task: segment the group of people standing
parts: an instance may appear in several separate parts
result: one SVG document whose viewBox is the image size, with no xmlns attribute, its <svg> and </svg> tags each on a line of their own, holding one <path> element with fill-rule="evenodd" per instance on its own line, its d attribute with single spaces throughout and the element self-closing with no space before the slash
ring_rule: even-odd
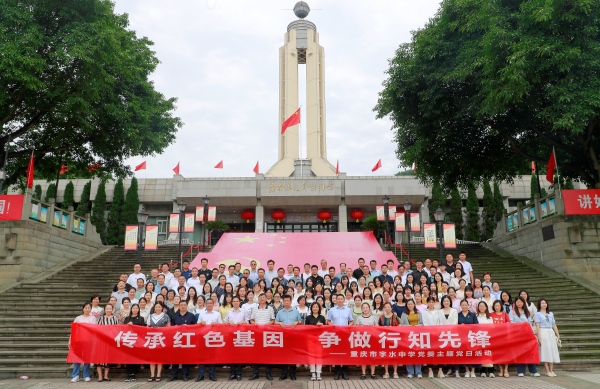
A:
<svg viewBox="0 0 600 389">
<path fill-rule="evenodd" d="M 277 324 L 284 326 L 308 325 L 415 326 L 516 323 L 528 322 L 538 339 L 541 360 L 545 366 L 547 376 L 555 376 L 552 364 L 560 362 L 557 343 L 561 337 L 547 300 L 541 299 L 535 305 L 523 289 L 514 300 L 508 291 L 502 291 L 489 273 L 484 273 L 482 279 L 475 278 L 465 253 L 461 252 L 457 263 L 450 253 L 442 264 L 435 260 L 417 261 L 415 270 L 408 261 L 395 267 L 397 262 L 390 260 L 378 268 L 375 260 L 367 265 L 361 257 L 354 270 L 341 263 L 339 269 L 328 267 L 325 259 L 318 265 L 305 263 L 303 272 L 293 265 L 275 270 L 275 261 L 268 260 L 267 269 L 259 268 L 256 261 L 251 261 L 249 269 L 242 269 L 240 263 L 209 269 L 207 259 L 202 259 L 200 268 L 190 268 L 187 260 L 171 273 L 169 265 L 164 263 L 160 269 L 153 269 L 148 277 L 142 273 L 140 264 L 135 264 L 133 274 L 122 274 L 106 304 L 101 305 L 101 295 L 95 294 L 82 307 L 83 312 L 74 322 L 104 325 L 126 324 L 156 328 L 174 325 L 240 324 L 246 323 L 258 325 Z M 437 378 L 450 376 L 461 377 L 460 369 L 464 369 L 464 377 L 495 377 L 494 365 L 456 365 L 449 362 L 445 365 L 427 366 L 429 379 L 437 368 Z M 190 365 L 172 364 L 169 381 L 176 380 L 181 369 L 183 381 L 189 380 Z M 206 371 L 209 380 L 216 381 L 215 365 L 199 365 L 196 381 L 204 381 Z M 78 364 L 74 364 L 72 382 L 78 381 L 82 365 L 84 380 L 90 381 L 90 364 Z M 282 365 L 279 380 L 296 379 L 296 365 Z M 149 364 L 149 381 L 162 381 L 162 364 Z M 375 365 L 362 365 L 360 379 L 378 379 Z M 399 365 L 384 365 L 383 378 L 400 378 Z M 407 378 L 423 378 L 422 365 L 406 365 Z M 524 376 L 527 369 L 533 376 L 539 376 L 535 365 L 517 365 L 517 376 Z M 110 380 L 108 365 L 98 364 L 96 368 L 99 381 Z M 349 379 L 348 366 L 335 366 L 334 379 Z M 242 365 L 230 365 L 230 380 L 242 380 Z M 311 380 L 322 380 L 322 365 L 310 365 Z M 139 366 L 127 364 L 127 381 L 135 381 Z M 498 376 L 509 377 L 508 365 L 498 365 Z M 272 380 L 272 365 L 265 365 L 266 379 Z M 258 379 L 260 366 L 255 365 L 250 380 Z"/>
</svg>

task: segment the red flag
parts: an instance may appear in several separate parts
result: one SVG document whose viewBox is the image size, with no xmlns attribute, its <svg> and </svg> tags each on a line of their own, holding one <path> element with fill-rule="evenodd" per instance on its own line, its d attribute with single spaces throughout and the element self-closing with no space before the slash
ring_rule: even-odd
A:
<svg viewBox="0 0 600 389">
<path fill-rule="evenodd" d="M 179 161 L 175 168 L 173 168 L 174 173 L 178 175 L 180 174 L 180 163 Z"/>
<path fill-rule="evenodd" d="M 135 171 L 144 170 L 146 169 L 146 161 L 143 162 L 135 167 Z"/>
<path fill-rule="evenodd" d="M 98 170 L 100 166 L 100 164 L 99 163 L 96 163 L 89 165 L 87 170 L 89 171 L 87 172 L 93 172 Z"/>
<path fill-rule="evenodd" d="M 219 163 L 214 166 L 214 168 L 221 169 L 223 169 L 223 161 L 222 159 Z"/>
<path fill-rule="evenodd" d="M 336 175 L 339 175 L 339 160 L 337 160 L 336 169 Z"/>
<path fill-rule="evenodd" d="M 59 173 L 60 175 L 64 174 L 68 172 L 68 165 L 61 165 L 61 167 Z"/>
<path fill-rule="evenodd" d="M 253 171 L 255 174 L 259 174 L 259 161 L 257 161 L 257 162 L 253 170 Z"/>
<path fill-rule="evenodd" d="M 296 125 L 300 123 L 300 108 L 298 108 L 298 110 L 294 113 L 286 120 L 284 121 L 282 125 L 281 134 L 283 134 L 287 128 Z"/>
<path fill-rule="evenodd" d="M 372 172 L 374 172 L 382 167 L 381 159 L 380 158 L 376 165 L 372 168 Z"/>
<path fill-rule="evenodd" d="M 533 161 L 531 161 L 531 168 L 532 174 L 535 174 L 536 172 L 535 162 Z"/>
<path fill-rule="evenodd" d="M 554 148 L 553 149 L 547 166 L 546 173 L 546 179 L 552 184 L 554 184 L 554 170 L 557 166 Z"/>
<path fill-rule="evenodd" d="M 33 149 L 32 151 L 26 174 L 27 185 L 28 189 L 33 187 L 34 175 L 34 162 Z"/>
</svg>

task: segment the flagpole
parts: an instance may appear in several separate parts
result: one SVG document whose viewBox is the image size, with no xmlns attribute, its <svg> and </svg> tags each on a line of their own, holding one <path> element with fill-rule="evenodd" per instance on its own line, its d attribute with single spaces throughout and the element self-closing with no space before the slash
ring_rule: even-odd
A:
<svg viewBox="0 0 600 389">
<path fill-rule="evenodd" d="M 59 167 L 56 179 L 55 190 L 54 194 L 55 204 L 57 203 L 58 183 L 59 185 L 60 174 L 62 167 L 62 154 L 61 157 L 59 161 Z M 33 152 L 32 150 L 32 154 L 33 156 Z"/>
<path fill-rule="evenodd" d="M 23 206 L 25 207 L 27 203 L 27 194 L 29 189 L 28 184 L 29 178 L 29 174 L 33 174 L 33 172 L 30 172 L 28 171 L 27 175 L 25 191 Z M 36 149 L 32 148 L 31 158 L 33 158 L 34 152 L 34 150 Z M 26 215 L 27 219 L 29 216 L 30 215 Z M 30 163 L 29 164 L 30 166 Z M 33 184 L 32 185 L 33 187 Z"/>
<path fill-rule="evenodd" d="M 537 180 L 538 192 L 541 198 L 541 186 L 539 177 L 539 173 L 537 168 L 537 164 L 534 160 L 535 173 Z"/>
<path fill-rule="evenodd" d="M 301 104 L 299 108 L 300 109 L 299 132 L 299 146 L 300 144 L 299 151 L 300 167 L 301 167 L 300 171 L 301 175 L 300 177 L 303 177 L 303 169 L 302 150 L 302 134 L 301 136 L 302 127 L 301 122 L 302 124 L 301 116 L 302 108 L 301 110 L 302 106 Z"/>
<path fill-rule="evenodd" d="M 556 166 L 556 170 L 558 182 L 559 190 L 559 198 L 562 198 L 562 191 L 561 186 L 560 177 L 557 160 L 555 150 L 553 146 L 553 153 Z"/>
</svg>

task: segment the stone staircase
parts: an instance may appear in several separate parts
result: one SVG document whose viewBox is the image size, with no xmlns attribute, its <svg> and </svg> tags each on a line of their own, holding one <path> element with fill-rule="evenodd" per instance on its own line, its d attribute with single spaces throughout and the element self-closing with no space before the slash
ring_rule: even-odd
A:
<svg viewBox="0 0 600 389">
<path fill-rule="evenodd" d="M 38 378 L 65 377 L 69 375 L 71 365 L 66 363 L 67 345 L 71 322 L 81 311 L 80 307 L 94 293 L 100 293 L 105 303 L 120 273 L 125 272 L 130 273 L 137 258 L 137 252 L 126 252 L 121 248 L 114 248 L 87 262 L 80 261 L 38 283 L 28 282 L 0 294 L 0 330 L 3 335 L 0 339 L 0 378 L 13 378 L 25 375 Z M 465 251 L 478 277 L 485 271 L 491 271 L 494 280 L 499 282 L 502 288 L 515 294 L 522 289 L 528 290 L 534 302 L 541 297 L 547 297 L 556 316 L 563 341 L 561 368 L 598 368 L 600 364 L 600 330 L 595 319 L 600 312 L 600 301 L 599 296 L 561 275 L 533 263 L 499 255 L 478 245 L 464 245 L 455 250 L 447 250 L 457 258 L 460 251 Z M 157 252 L 144 252 L 142 258 L 143 271 L 148 274 L 150 269 L 177 257 L 177 247 L 161 247 Z M 413 259 L 438 258 L 439 250 L 426 250 L 421 246 L 413 245 Z M 124 372 L 111 370 L 113 376 Z"/>
<path fill-rule="evenodd" d="M 467 255 L 467 261 L 471 262 L 474 269 L 474 277 L 482 279 L 483 272 L 487 271 L 492 274 L 492 280 L 499 282 L 501 290 L 508 290 L 514 298 L 523 288 L 528 291 L 532 302 L 536 303 L 541 298 L 546 298 L 555 315 L 563 346 L 560 353 L 562 363 L 558 367 L 562 369 L 600 368 L 600 328 L 596 324 L 600 309 L 600 296 L 562 275 L 528 259 L 521 259 L 498 254 L 478 244 L 460 245 L 457 249 L 444 250 L 444 256 L 450 252 L 458 262 L 458 254 L 463 250 Z M 422 245 L 412 244 L 412 260 L 439 259 L 439 249 L 426 249 Z M 397 259 L 401 258 L 401 250 L 397 249 Z M 407 255 L 402 255 L 403 260 L 407 259 Z"/>
<path fill-rule="evenodd" d="M 98 293 L 102 296 L 102 303 L 106 303 L 114 285 L 122 272 L 132 273 L 133 264 L 138 261 L 137 252 L 124 251 L 122 247 L 112 249 L 86 262 L 77 262 L 42 281 L 37 283 L 24 282 L 19 286 L 0 294 L 0 331 L 3 335 L 0 339 L 0 378 L 13 378 L 25 375 L 38 378 L 65 377 L 70 373 L 71 365 L 65 362 L 68 350 L 67 346 L 71 323 L 75 317 L 81 313 L 81 305 L 89 300 L 91 294 Z M 176 262 L 178 254 L 178 247 L 167 246 L 155 251 L 142 252 L 142 271 L 147 274 L 160 263 L 172 260 Z"/>
</svg>

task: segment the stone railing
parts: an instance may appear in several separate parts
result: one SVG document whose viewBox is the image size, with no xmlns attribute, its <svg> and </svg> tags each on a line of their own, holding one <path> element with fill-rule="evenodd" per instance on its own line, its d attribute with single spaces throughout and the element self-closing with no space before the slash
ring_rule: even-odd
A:
<svg viewBox="0 0 600 389">
<path fill-rule="evenodd" d="M 23 206 L 22 220 L 32 220 L 46 225 L 50 228 L 58 228 L 94 240 L 98 238 L 96 233 L 92 228 L 90 220 L 90 214 L 88 213 L 84 216 L 77 216 L 72 206 L 65 210 L 56 206 L 54 199 L 50 199 L 50 201 L 46 202 L 27 196 L 26 202 Z"/>
</svg>

